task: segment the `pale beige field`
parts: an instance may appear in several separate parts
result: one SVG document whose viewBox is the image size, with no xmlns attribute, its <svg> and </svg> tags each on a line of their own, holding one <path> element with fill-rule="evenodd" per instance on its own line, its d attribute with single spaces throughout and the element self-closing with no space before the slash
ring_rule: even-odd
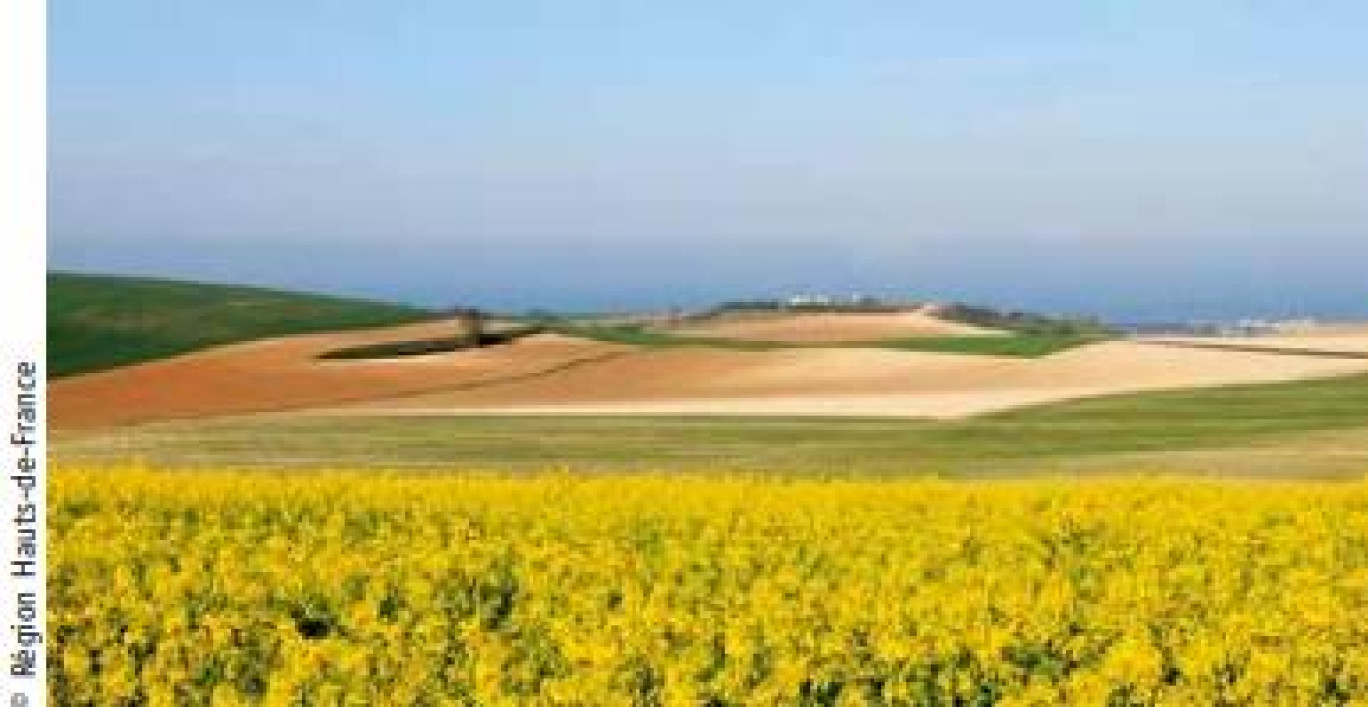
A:
<svg viewBox="0 0 1368 707">
<path fill-rule="evenodd" d="M 633 352 L 587 363 L 555 374 L 467 389 L 360 402 L 331 410 L 338 413 L 449 414 L 454 412 L 508 414 L 671 414 L 887 416 L 949 419 L 1063 400 L 1131 392 L 1296 380 L 1368 371 L 1368 360 L 1183 348 L 1131 342 L 1104 342 L 1034 359 L 838 348 L 747 351 L 689 348 Z"/>
<path fill-rule="evenodd" d="M 802 343 L 867 341 L 902 338 L 936 336 L 1002 336 L 1003 331 L 954 322 L 938 317 L 926 310 L 890 313 L 794 313 L 729 317 L 674 329 L 679 334 L 746 340 Z"/>
<path fill-rule="evenodd" d="M 1307 332 L 1302 334 L 1240 337 L 1166 337 L 1161 340 L 1177 343 L 1205 345 L 1218 345 L 1245 348 L 1262 348 L 1274 350 L 1299 350 L 1311 352 L 1321 352 L 1361 354 L 1368 354 L 1368 332 L 1360 334 L 1348 333 L 1315 333 Z"/>
</svg>

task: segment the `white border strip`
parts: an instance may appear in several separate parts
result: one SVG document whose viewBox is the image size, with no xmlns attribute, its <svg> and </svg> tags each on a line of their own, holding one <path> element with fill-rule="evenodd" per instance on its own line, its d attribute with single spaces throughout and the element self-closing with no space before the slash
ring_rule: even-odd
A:
<svg viewBox="0 0 1368 707">
<path fill-rule="evenodd" d="M 47 705 L 45 632 L 46 614 L 46 446 L 45 442 L 46 202 L 46 0 L 3 0 L 0 4 L 0 136 L 0 317 L 0 426 L 4 440 L 5 473 L 0 476 L 0 674 L 0 707 Z"/>
</svg>

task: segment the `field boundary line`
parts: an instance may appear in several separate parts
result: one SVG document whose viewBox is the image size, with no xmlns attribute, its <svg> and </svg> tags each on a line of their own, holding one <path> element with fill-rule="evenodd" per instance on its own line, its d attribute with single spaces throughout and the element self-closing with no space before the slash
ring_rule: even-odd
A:
<svg viewBox="0 0 1368 707">
<path fill-rule="evenodd" d="M 1135 342 L 1147 345 L 1210 350 L 1232 351 L 1248 353 L 1263 353 L 1275 355 L 1298 356 L 1360 360 L 1368 360 L 1368 352 L 1359 352 L 1338 350 L 1310 349 L 1280 346 L 1268 346 L 1215 342 L 1199 342 L 1164 340 L 1135 340 Z"/>
<path fill-rule="evenodd" d="M 609 351 L 559 362 L 545 367 L 519 373 L 450 383 L 420 386 L 408 389 L 373 395 L 360 395 L 346 396 L 319 402 L 277 407 L 250 412 L 184 417 L 176 419 L 203 419 L 267 413 L 284 413 L 326 408 L 353 403 L 393 400 L 424 394 L 473 390 L 509 383 L 513 383 L 545 377 L 581 366 L 608 360 L 633 353 L 633 351 Z"/>
</svg>

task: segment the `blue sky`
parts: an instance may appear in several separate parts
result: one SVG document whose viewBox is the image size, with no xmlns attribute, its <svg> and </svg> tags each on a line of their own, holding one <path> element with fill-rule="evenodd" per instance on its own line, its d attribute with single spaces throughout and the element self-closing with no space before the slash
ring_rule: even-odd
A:
<svg viewBox="0 0 1368 707">
<path fill-rule="evenodd" d="M 805 290 L 915 294 L 1136 318 L 1270 314 L 1368 314 L 1368 4 L 1347 1 L 835 2 L 756 0 L 749 2 L 444 2 L 52 0 L 50 49 L 51 257 L 54 267 L 175 275 L 370 294 L 425 302 L 575 308 L 657 306 Z"/>
</svg>

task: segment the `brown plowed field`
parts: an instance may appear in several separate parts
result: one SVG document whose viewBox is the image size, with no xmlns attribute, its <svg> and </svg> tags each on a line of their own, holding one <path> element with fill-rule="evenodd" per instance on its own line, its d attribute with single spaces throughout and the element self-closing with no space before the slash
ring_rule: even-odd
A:
<svg viewBox="0 0 1368 707">
<path fill-rule="evenodd" d="M 158 361 L 57 380 L 49 388 L 50 419 L 57 430 L 123 425 L 153 421 L 308 408 L 431 391 L 509 376 L 527 375 L 615 351 L 615 345 L 541 334 L 509 344 L 481 350 L 380 360 L 324 361 L 315 359 L 320 353 L 357 345 L 450 336 L 455 326 L 445 321 L 379 329 L 306 335 L 229 345 Z"/>
</svg>

